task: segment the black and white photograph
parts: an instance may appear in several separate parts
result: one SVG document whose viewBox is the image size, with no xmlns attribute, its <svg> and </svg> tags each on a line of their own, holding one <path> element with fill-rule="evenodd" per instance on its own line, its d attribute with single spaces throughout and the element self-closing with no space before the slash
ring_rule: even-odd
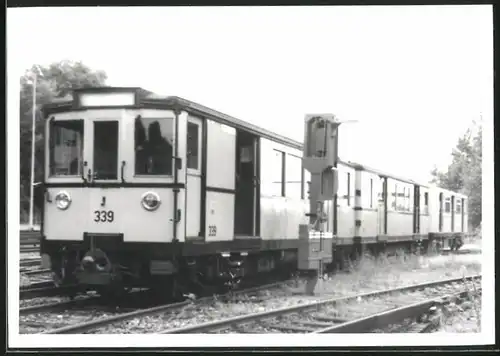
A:
<svg viewBox="0 0 500 356">
<path fill-rule="evenodd" d="M 7 209 L 7 306 L 8 346 L 17 349 L 183 347 L 295 347 L 458 346 L 491 345 L 495 343 L 493 32 L 493 6 L 489 5 L 359 6 L 49 7 L 7 8 Z"/>
</svg>

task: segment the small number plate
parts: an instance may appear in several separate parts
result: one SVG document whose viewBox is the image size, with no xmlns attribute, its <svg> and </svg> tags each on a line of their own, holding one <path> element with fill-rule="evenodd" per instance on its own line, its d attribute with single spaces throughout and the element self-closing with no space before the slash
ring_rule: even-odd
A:
<svg viewBox="0 0 500 356">
<path fill-rule="evenodd" d="M 111 210 L 95 210 L 94 213 L 94 222 L 101 223 L 110 223 L 114 221 L 114 212 Z"/>
</svg>

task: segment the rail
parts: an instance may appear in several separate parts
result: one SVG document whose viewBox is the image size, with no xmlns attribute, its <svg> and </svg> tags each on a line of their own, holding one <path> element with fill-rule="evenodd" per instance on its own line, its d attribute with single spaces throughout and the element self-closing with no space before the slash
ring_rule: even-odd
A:
<svg viewBox="0 0 500 356">
<path fill-rule="evenodd" d="M 379 297 L 396 293 L 416 291 L 431 287 L 435 287 L 456 282 L 460 283 L 466 279 L 475 280 L 480 279 L 481 275 L 476 275 L 463 278 L 455 278 L 430 282 L 409 286 L 360 294 L 341 298 L 337 298 L 324 300 L 307 304 L 277 309 L 265 312 L 245 315 L 218 321 L 205 323 L 198 325 L 166 330 L 161 334 L 178 333 L 200 333 L 215 332 L 255 322 L 262 322 L 273 318 L 289 316 L 297 313 L 312 312 L 316 311 L 322 307 L 329 306 L 333 306 L 366 298 Z M 337 318 L 324 318 L 318 318 L 335 323 L 344 323 L 343 330 L 349 330 L 349 326 L 352 328 L 361 324 L 363 327 L 373 321 L 369 318 L 361 322 L 348 324 L 349 320 L 344 320 Z M 272 328 L 286 329 L 295 331 L 310 332 L 317 331 L 313 328 L 301 328 L 296 326 L 284 327 L 275 324 Z M 334 328 L 330 322 L 330 326 L 323 330 L 323 332 L 333 332 Z M 400 315 L 404 315 L 404 310 L 402 310 Z M 381 320 L 380 316 L 374 320 Z M 319 322 L 314 322 L 317 326 Z"/>
<path fill-rule="evenodd" d="M 176 303 L 172 303 L 134 311 L 113 316 L 89 321 L 84 323 L 66 326 L 56 329 L 46 331 L 44 334 L 72 334 L 83 333 L 104 326 L 138 317 L 149 316 L 165 312 L 170 312 L 179 310 L 193 303 L 200 304 L 213 301 L 214 296 L 207 296 L 194 301 L 188 300 Z M 292 281 L 286 281 L 263 285 L 249 288 L 231 292 L 223 295 L 217 296 L 218 299 L 230 298 L 237 295 L 246 294 L 263 290 L 279 287 Z"/>
</svg>

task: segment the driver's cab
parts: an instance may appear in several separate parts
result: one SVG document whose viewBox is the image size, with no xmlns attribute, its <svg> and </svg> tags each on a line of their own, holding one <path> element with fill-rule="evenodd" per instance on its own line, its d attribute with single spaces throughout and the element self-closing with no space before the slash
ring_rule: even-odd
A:
<svg viewBox="0 0 500 356">
<path fill-rule="evenodd" d="M 72 99 L 49 105 L 44 109 L 46 117 L 45 142 L 46 155 L 44 181 L 45 190 L 44 209 L 44 230 L 48 239 L 82 239 L 83 233 L 119 233 L 124 235 L 124 239 L 138 240 L 142 238 L 139 229 L 130 225 L 126 218 L 134 215 L 137 219 L 144 218 L 138 226 L 150 223 L 161 214 L 162 220 L 172 224 L 172 218 L 177 208 L 170 203 L 175 200 L 180 207 L 183 202 L 183 191 L 173 200 L 172 188 L 185 182 L 185 173 L 181 157 L 185 157 L 185 135 L 187 114 L 174 110 L 166 101 L 162 103 L 157 97 L 150 99 L 154 94 L 139 88 L 105 88 L 76 89 Z M 162 240 L 161 233 L 151 228 L 152 240 Z M 177 137 L 181 137 L 181 142 L 177 142 Z"/>
</svg>

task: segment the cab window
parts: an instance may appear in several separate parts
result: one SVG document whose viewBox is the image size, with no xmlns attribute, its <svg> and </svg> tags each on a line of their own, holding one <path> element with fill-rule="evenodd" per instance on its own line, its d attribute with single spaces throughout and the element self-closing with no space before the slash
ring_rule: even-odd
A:
<svg viewBox="0 0 500 356">
<path fill-rule="evenodd" d="M 84 120 L 66 120 L 64 121 L 52 121 L 49 128 L 49 172 L 50 176 L 78 176 L 82 174 L 83 164 Z"/>
<path fill-rule="evenodd" d="M 172 175 L 173 157 L 173 143 L 174 139 L 173 126 L 173 119 L 169 118 L 146 118 L 138 117 L 135 121 L 135 175 Z"/>
</svg>

